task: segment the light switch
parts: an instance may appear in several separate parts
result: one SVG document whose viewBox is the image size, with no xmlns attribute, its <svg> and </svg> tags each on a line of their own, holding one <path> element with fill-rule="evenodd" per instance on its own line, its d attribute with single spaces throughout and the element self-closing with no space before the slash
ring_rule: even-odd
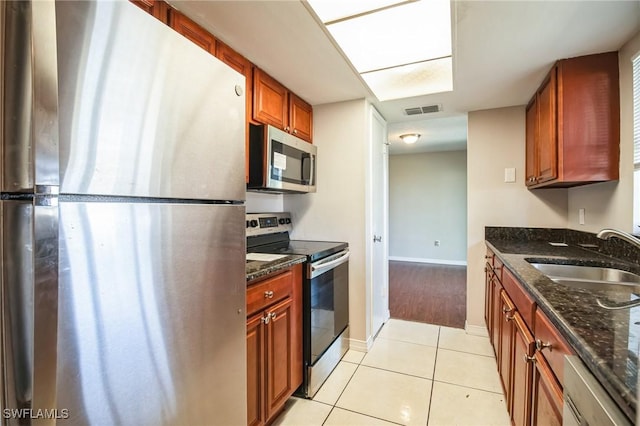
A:
<svg viewBox="0 0 640 426">
<path fill-rule="evenodd" d="M 516 182 L 516 175 L 515 177 L 516 169 L 514 168 L 505 168 L 504 175 L 504 182 L 507 183 L 512 183 Z"/>
</svg>

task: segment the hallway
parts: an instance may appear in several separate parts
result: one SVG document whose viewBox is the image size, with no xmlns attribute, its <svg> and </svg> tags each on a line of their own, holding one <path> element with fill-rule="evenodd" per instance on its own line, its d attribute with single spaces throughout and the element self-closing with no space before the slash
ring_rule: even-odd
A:
<svg viewBox="0 0 640 426">
<path fill-rule="evenodd" d="M 458 266 L 435 264 L 394 261 L 389 261 L 389 307 L 391 318 L 420 322 L 464 329 L 466 317 L 466 266 Z"/>
</svg>

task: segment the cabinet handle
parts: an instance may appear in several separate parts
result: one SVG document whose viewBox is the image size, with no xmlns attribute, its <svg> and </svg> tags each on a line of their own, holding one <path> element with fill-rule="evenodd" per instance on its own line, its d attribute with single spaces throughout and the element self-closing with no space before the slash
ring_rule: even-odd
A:
<svg viewBox="0 0 640 426">
<path fill-rule="evenodd" d="M 505 318 L 506 321 L 508 322 L 513 320 L 514 318 L 514 316 L 512 316 L 506 315 Z"/>
<path fill-rule="evenodd" d="M 269 313 L 267 313 L 266 316 L 261 318 L 262 323 L 267 324 L 270 322 L 271 317 Z"/>
<path fill-rule="evenodd" d="M 503 307 L 502 312 L 506 314 L 511 312 L 514 310 L 511 308 Z"/>
<path fill-rule="evenodd" d="M 538 351 L 542 351 L 543 349 L 548 348 L 551 350 L 552 350 L 552 343 L 548 342 L 547 343 L 543 343 L 540 339 L 537 339 L 535 343 L 536 344 L 536 348 Z"/>
<path fill-rule="evenodd" d="M 487 259 L 487 260 L 492 258 L 493 257 L 489 255 L 485 255 L 484 258 Z"/>
<path fill-rule="evenodd" d="M 274 294 L 274 292 L 272 291 L 265 291 L 264 296 L 265 298 L 269 298 L 269 299 L 273 298 Z"/>
<path fill-rule="evenodd" d="M 278 315 L 274 312 L 273 312 L 270 314 L 271 320 L 275 320 L 277 316 Z"/>
<path fill-rule="evenodd" d="M 535 355 L 531 356 L 529 356 L 525 354 L 523 357 L 524 362 L 526 363 L 531 362 L 535 362 L 536 360 Z"/>
</svg>

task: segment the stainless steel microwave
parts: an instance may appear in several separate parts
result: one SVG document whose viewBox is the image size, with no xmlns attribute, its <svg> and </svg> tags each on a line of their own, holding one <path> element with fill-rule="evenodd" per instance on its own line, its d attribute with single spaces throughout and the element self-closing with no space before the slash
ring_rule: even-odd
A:
<svg viewBox="0 0 640 426">
<path fill-rule="evenodd" d="M 250 124 L 249 153 L 249 180 L 246 188 L 251 191 L 265 191 L 279 193 L 307 193 L 316 191 L 316 167 L 317 147 L 314 145 L 274 127 L 269 125 L 256 125 Z"/>
</svg>

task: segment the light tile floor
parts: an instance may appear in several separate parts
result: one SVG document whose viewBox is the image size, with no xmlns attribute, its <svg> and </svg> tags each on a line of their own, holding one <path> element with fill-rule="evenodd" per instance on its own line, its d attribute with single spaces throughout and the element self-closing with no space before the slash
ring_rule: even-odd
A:
<svg viewBox="0 0 640 426">
<path fill-rule="evenodd" d="M 275 425 L 294 426 L 339 425 L 343 426 L 400 424 L 407 425 L 440 426 L 459 425 L 469 426 L 510 425 L 492 349 L 488 338 L 466 334 L 465 330 L 391 319 L 384 326 L 368 353 L 349 350 L 334 371 L 312 400 L 292 398 L 287 402 L 284 412 L 275 420 Z"/>
</svg>

